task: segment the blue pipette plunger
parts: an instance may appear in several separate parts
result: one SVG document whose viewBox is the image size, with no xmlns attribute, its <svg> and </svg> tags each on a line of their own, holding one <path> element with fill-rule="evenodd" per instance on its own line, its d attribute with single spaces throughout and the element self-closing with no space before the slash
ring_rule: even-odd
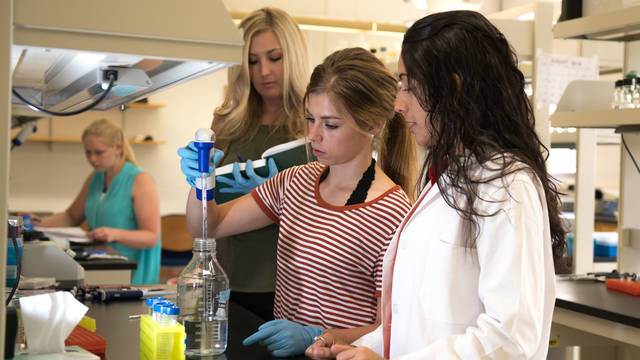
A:
<svg viewBox="0 0 640 360">
<path fill-rule="evenodd" d="M 209 174 L 210 160 L 211 151 L 213 148 L 215 141 L 215 134 L 211 129 L 205 128 L 201 128 L 196 131 L 194 144 L 198 152 L 198 171 L 203 174 L 202 178 L 196 181 L 196 195 L 198 200 L 202 200 L 202 188 L 206 189 L 206 198 L 209 202 L 214 196 L 215 177 L 213 174 Z M 205 186 L 202 185 L 206 182 Z"/>
</svg>

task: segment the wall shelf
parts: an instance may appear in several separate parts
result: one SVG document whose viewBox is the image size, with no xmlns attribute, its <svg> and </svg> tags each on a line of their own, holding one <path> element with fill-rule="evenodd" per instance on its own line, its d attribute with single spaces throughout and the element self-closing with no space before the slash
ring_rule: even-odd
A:
<svg viewBox="0 0 640 360">
<path fill-rule="evenodd" d="M 605 13 L 596 14 L 557 23 L 553 28 L 553 34 L 555 38 L 585 38 L 595 40 L 626 41 L 630 41 L 640 39 L 640 6 L 633 6 Z"/>
<path fill-rule="evenodd" d="M 568 127 L 601 128 L 614 128 L 625 125 L 636 125 L 640 124 L 640 109 L 611 109 L 607 110 L 570 111 L 561 112 L 557 112 L 550 116 L 551 126 L 564 128 Z"/>
<path fill-rule="evenodd" d="M 32 142 L 36 142 L 59 143 L 80 143 L 83 141 L 79 138 L 73 138 L 51 137 L 28 137 L 27 141 Z M 129 140 L 129 143 L 133 145 L 159 145 L 164 144 L 164 141 L 147 141 L 133 140 Z"/>
<path fill-rule="evenodd" d="M 551 139 L 551 146 L 557 148 L 575 148 L 577 140 L 577 131 L 571 132 L 564 131 L 560 133 L 552 130 Z M 614 133 L 613 129 L 602 129 L 600 128 L 596 130 L 596 145 L 620 145 L 620 135 L 615 133 Z"/>
<path fill-rule="evenodd" d="M 163 104 L 151 103 L 147 103 L 131 102 L 133 103 L 128 103 L 123 105 L 125 109 L 128 108 L 161 108 L 166 106 Z"/>
</svg>

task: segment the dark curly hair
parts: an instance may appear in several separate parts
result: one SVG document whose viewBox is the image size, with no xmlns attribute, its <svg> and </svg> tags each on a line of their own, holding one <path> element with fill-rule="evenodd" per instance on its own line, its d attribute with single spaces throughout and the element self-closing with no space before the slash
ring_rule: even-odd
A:
<svg viewBox="0 0 640 360">
<path fill-rule="evenodd" d="M 401 56 L 406 68 L 410 86 L 422 108 L 428 113 L 428 122 L 433 130 L 434 145 L 429 148 L 422 168 L 421 189 L 429 179 L 425 172 L 433 165 L 437 168 L 447 165 L 447 176 L 439 177 L 437 184 L 447 204 L 458 212 L 465 221 L 466 246 L 474 247 L 479 234 L 479 218 L 492 216 L 496 213 L 482 213 L 478 201 L 489 201 L 478 197 L 478 186 L 496 180 L 523 169 L 523 165 L 535 174 L 544 188 L 548 208 L 554 261 L 558 272 L 567 271 L 565 232 L 559 214 L 559 192 L 554 178 L 549 175 L 545 163 L 549 152 L 535 132 L 535 121 L 531 104 L 524 91 L 525 79 L 517 67 L 517 57 L 502 33 L 479 13 L 470 11 L 452 11 L 432 14 L 414 23 L 404 35 Z M 472 171 L 478 164 L 495 175 L 482 178 L 472 175 Z M 460 156 L 461 149 L 471 156 Z"/>
</svg>

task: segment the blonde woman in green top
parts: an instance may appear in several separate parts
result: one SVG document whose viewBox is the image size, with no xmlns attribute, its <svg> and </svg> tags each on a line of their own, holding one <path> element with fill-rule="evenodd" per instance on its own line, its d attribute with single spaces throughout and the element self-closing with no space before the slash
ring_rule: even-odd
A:
<svg viewBox="0 0 640 360">
<path fill-rule="evenodd" d="M 263 151 L 272 146 L 304 136 L 305 122 L 302 101 L 310 73 L 310 66 L 305 39 L 294 19 L 283 10 L 265 7 L 254 11 L 247 15 L 238 26 L 243 30 L 244 41 L 243 60 L 241 65 L 228 69 L 228 89 L 222 105 L 215 110 L 212 128 L 216 134 L 216 147 L 224 151 L 225 156 L 218 165 L 259 158 Z M 221 264 L 230 277 L 231 289 L 231 299 L 247 308 L 265 320 L 273 319 L 273 303 L 275 287 L 276 253 L 278 229 L 275 224 L 255 231 L 217 240 L 217 254 Z M 216 181 L 230 185 L 229 191 L 246 194 L 280 170 L 271 163 L 269 177 L 237 177 L 231 182 L 221 177 Z"/>
<path fill-rule="evenodd" d="M 107 243 L 121 253 L 137 263 L 137 268 L 132 274 L 132 284 L 157 283 L 159 271 L 161 254 L 159 201 L 158 192 L 150 175 L 138 167 L 132 150 L 121 128 L 109 120 L 101 119 L 95 121 L 83 131 L 82 140 L 87 159 L 94 170 L 86 179 L 80 191 L 70 206 L 64 211 L 41 218 L 35 217 L 34 222 L 43 227 L 57 227 L 80 226 L 86 218 L 90 231 L 86 234 L 91 239 Z"/>
</svg>

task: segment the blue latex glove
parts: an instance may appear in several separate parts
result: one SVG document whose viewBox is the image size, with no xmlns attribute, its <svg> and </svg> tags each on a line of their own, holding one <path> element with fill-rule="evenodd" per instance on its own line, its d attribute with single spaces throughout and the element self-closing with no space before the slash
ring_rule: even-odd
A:
<svg viewBox="0 0 640 360">
<path fill-rule="evenodd" d="M 223 176 L 216 177 L 216 182 L 228 185 L 228 187 L 220 188 L 218 192 L 225 193 L 238 193 L 247 194 L 256 187 L 264 183 L 264 182 L 278 173 L 277 167 L 273 159 L 269 158 L 267 162 L 269 173 L 265 178 L 256 174 L 251 160 L 247 160 L 245 170 L 247 177 L 245 177 L 241 174 L 239 164 L 235 162 L 232 170 L 233 180 Z"/>
<path fill-rule="evenodd" d="M 315 326 L 306 326 L 284 319 L 277 319 L 262 324 L 257 332 L 243 340 L 242 344 L 245 346 L 251 345 L 257 342 L 262 346 L 266 346 L 273 356 L 280 357 L 292 356 L 302 354 L 313 342 L 314 337 L 322 334 L 322 329 Z"/>
<path fill-rule="evenodd" d="M 192 140 L 187 146 L 179 148 L 177 152 L 181 159 L 180 165 L 182 173 L 186 176 L 186 180 L 189 185 L 195 188 L 196 178 L 200 178 L 201 174 L 198 170 L 198 153 Z M 224 153 L 220 150 L 214 148 L 211 154 L 211 161 L 214 165 L 224 157 Z M 215 168 L 212 164 L 209 169 L 209 173 L 213 172 Z"/>
</svg>

